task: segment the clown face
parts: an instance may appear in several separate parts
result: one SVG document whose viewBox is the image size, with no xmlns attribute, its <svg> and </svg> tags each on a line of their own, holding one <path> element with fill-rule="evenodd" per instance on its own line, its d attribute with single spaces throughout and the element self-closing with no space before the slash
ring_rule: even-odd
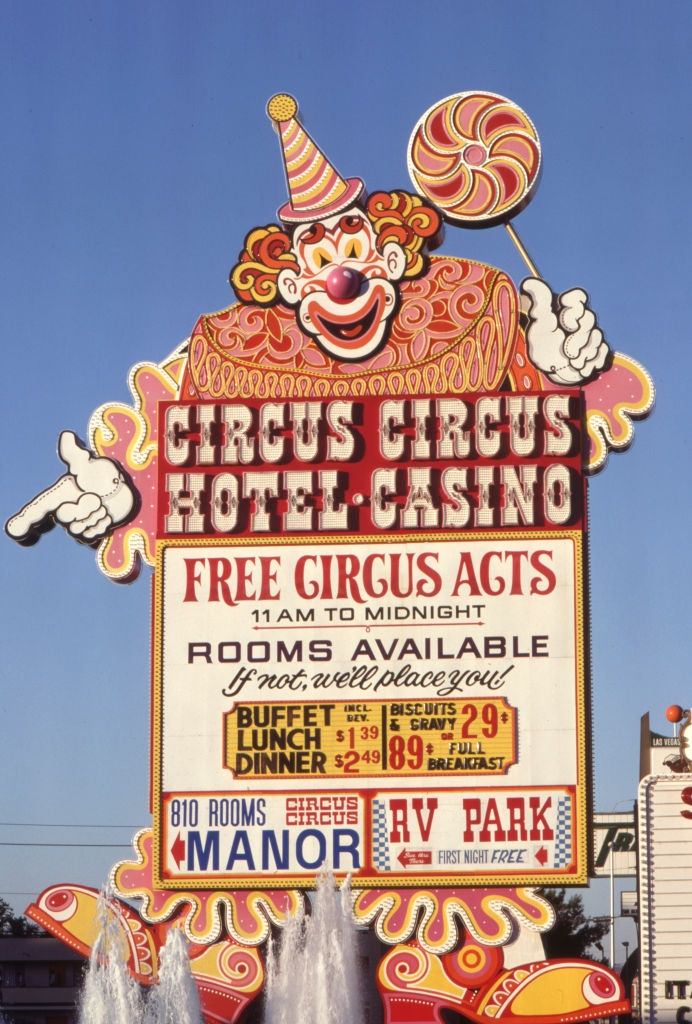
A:
<svg viewBox="0 0 692 1024">
<path fill-rule="evenodd" d="M 395 284 L 403 275 L 406 267 L 406 256 L 401 246 L 389 241 L 380 253 L 376 246 L 377 239 L 371 224 L 360 208 L 353 206 L 342 213 L 297 227 L 291 246 L 300 270 L 283 269 L 277 283 L 282 302 L 297 307 L 296 315 L 301 327 L 328 354 L 342 361 L 360 361 L 375 353 L 385 341 L 387 326 L 396 306 L 398 290 Z"/>
</svg>

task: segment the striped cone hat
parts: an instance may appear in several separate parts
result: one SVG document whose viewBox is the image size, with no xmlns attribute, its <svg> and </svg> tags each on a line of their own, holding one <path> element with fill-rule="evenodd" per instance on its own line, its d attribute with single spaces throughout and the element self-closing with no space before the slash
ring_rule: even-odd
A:
<svg viewBox="0 0 692 1024">
<path fill-rule="evenodd" d="M 286 178 L 290 200 L 278 210 L 278 216 L 286 223 L 302 223 L 326 218 L 348 207 L 364 192 L 364 182 L 357 178 L 342 178 L 297 119 L 297 101 L 286 93 L 273 96 L 267 104 L 267 113 L 274 123 L 279 135 Z"/>
</svg>

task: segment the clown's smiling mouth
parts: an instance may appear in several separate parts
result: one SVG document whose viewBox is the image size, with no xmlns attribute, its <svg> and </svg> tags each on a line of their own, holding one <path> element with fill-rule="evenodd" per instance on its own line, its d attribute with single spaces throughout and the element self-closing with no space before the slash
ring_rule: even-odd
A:
<svg viewBox="0 0 692 1024">
<path fill-rule="evenodd" d="M 326 318 L 321 314 L 315 314 L 315 318 L 318 320 L 321 333 L 329 335 L 337 340 L 348 344 L 359 341 L 370 329 L 379 311 L 380 303 L 375 301 L 363 317 L 355 321 L 351 320 L 342 323 L 333 321 Z"/>
</svg>

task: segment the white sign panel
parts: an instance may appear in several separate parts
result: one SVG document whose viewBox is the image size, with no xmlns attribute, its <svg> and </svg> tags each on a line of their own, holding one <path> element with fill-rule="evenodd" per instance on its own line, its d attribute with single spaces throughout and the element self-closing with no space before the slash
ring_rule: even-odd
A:
<svg viewBox="0 0 692 1024">
<path fill-rule="evenodd" d="M 631 812 L 620 812 L 598 813 L 593 816 L 593 876 L 637 877 L 637 844 L 634 817 L 634 811 Z"/>
<path fill-rule="evenodd" d="M 647 1024 L 664 1024 L 692 1020 L 692 951 L 689 940 L 689 929 L 692 918 L 692 773 L 666 776 L 646 776 L 639 785 L 639 802 L 640 869 L 639 876 L 640 903 L 642 1020 Z"/>
<path fill-rule="evenodd" d="M 503 881 L 575 878 L 584 866 L 584 744 L 580 533 L 459 534 L 413 542 L 407 537 L 302 538 L 297 542 L 161 542 L 157 575 L 154 715 L 157 864 L 166 887 L 212 882 L 221 885 L 293 884 L 311 875 L 322 862 L 353 876 L 358 885 L 404 884 L 442 875 L 453 885 L 484 878 Z"/>
</svg>

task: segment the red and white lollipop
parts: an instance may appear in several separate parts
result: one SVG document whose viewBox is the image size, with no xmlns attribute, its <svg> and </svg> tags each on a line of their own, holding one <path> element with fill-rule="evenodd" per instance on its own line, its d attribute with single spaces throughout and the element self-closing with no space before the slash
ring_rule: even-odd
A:
<svg viewBox="0 0 692 1024">
<path fill-rule="evenodd" d="M 426 111 L 415 126 L 408 147 L 408 168 L 416 191 L 436 207 L 447 221 L 467 227 L 483 227 L 503 223 L 532 275 L 521 284 L 522 311 L 526 316 L 526 337 L 529 360 L 549 381 L 560 386 L 582 385 L 606 368 L 610 351 L 584 290 L 576 287 L 557 295 L 544 281 L 510 221 L 531 200 L 537 186 L 541 167 L 540 141 L 534 125 L 523 110 L 507 98 L 488 92 L 462 92 L 443 99 Z"/>
<path fill-rule="evenodd" d="M 412 133 L 408 149 L 408 169 L 416 190 L 436 206 L 446 220 L 467 227 L 482 227 L 505 223 L 532 271 L 538 275 L 526 252 L 508 223 L 531 199 L 537 186 L 541 164 L 540 141 L 534 125 L 523 110 L 505 97 L 486 92 L 465 92 L 452 95 L 438 102 L 422 115 Z"/>
</svg>

